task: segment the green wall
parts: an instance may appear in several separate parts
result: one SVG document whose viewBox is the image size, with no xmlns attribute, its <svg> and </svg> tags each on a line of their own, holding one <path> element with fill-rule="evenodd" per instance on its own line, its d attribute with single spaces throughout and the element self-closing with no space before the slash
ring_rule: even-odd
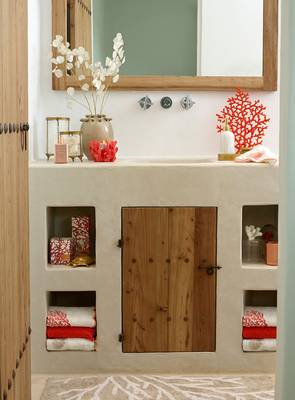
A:
<svg viewBox="0 0 295 400">
<path fill-rule="evenodd" d="M 104 60 L 106 56 L 112 56 L 112 40 L 117 32 L 121 32 L 125 41 L 126 63 L 122 69 L 122 74 L 129 75 L 196 75 L 197 65 L 197 0 L 93 0 L 93 41 L 94 61 Z"/>
<path fill-rule="evenodd" d="M 282 25 L 281 84 L 281 121 L 280 144 L 281 199 L 280 208 L 281 223 L 280 236 L 282 245 L 280 247 L 280 274 L 279 297 L 279 346 L 277 376 L 277 387 L 276 400 L 291 400 L 295 399 L 295 111 L 295 4 L 294 0 L 285 0 L 281 2 L 282 8 Z"/>
</svg>

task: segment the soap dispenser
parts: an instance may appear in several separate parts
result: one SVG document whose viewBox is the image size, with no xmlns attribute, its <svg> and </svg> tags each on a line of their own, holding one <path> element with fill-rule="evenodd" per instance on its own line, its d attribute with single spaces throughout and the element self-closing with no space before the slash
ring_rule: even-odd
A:
<svg viewBox="0 0 295 400">
<path fill-rule="evenodd" d="M 228 118 L 226 118 L 225 121 L 224 130 L 219 134 L 220 138 L 220 141 L 218 159 L 220 161 L 232 161 L 236 158 L 235 145 L 235 138 L 233 133 L 230 129 L 229 127 Z"/>
</svg>

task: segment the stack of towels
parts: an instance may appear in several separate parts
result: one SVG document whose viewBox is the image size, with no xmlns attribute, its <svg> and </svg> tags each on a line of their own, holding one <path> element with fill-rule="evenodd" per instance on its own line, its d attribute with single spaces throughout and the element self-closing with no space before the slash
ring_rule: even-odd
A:
<svg viewBox="0 0 295 400">
<path fill-rule="evenodd" d="M 267 351 L 272 352 L 276 351 L 277 325 L 277 307 L 246 307 L 243 318 L 243 351 L 248 352 L 263 352 Z"/>
<path fill-rule="evenodd" d="M 48 311 L 46 325 L 47 323 L 47 351 L 95 351 L 96 327 L 95 307 L 50 307 Z"/>
</svg>

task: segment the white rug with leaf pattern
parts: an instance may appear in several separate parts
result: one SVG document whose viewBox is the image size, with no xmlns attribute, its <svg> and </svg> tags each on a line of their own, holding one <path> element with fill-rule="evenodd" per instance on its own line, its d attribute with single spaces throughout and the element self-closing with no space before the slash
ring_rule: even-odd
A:
<svg viewBox="0 0 295 400">
<path fill-rule="evenodd" d="M 152 375 L 138 376 L 101 376 L 97 376 L 50 378 L 47 380 L 46 385 L 40 400 L 115 400 L 206 400 L 210 399 L 215 400 L 274 400 L 274 377 L 269 375 L 239 376 L 157 376 Z"/>
</svg>

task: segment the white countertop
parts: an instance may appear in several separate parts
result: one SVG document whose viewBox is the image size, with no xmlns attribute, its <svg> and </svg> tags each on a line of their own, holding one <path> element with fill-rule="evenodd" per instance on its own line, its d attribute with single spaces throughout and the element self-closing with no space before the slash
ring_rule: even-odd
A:
<svg viewBox="0 0 295 400">
<path fill-rule="evenodd" d="M 279 163 L 272 165 L 264 163 L 257 164 L 255 163 L 239 163 L 231 161 L 217 161 L 216 159 L 209 157 L 183 158 L 179 158 L 174 157 L 170 159 L 160 158 L 150 158 L 145 157 L 143 158 L 120 159 L 110 163 L 103 162 L 99 163 L 86 160 L 85 158 L 82 163 L 79 159 L 74 162 L 70 161 L 66 164 L 55 164 L 52 158 L 50 161 L 44 160 L 36 160 L 30 162 L 30 168 L 101 168 L 136 167 L 181 167 L 179 168 L 188 167 L 205 167 L 209 168 L 224 167 L 251 168 L 278 168 Z"/>
</svg>

